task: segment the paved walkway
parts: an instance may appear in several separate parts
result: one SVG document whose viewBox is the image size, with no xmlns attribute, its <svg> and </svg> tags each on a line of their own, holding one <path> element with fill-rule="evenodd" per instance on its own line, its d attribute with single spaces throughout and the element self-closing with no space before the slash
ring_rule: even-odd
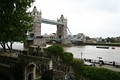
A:
<svg viewBox="0 0 120 80">
<path fill-rule="evenodd" d="M 105 65 L 99 66 L 99 64 L 94 64 L 97 66 L 95 67 L 102 68 L 110 69 L 111 70 L 120 72 L 120 68 L 114 67 L 109 65 Z"/>
</svg>

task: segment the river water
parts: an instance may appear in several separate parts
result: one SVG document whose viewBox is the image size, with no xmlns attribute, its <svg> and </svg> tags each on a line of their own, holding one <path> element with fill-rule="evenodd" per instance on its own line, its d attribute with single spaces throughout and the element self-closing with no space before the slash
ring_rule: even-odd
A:
<svg viewBox="0 0 120 80">
<path fill-rule="evenodd" d="M 64 51 L 71 52 L 72 52 L 75 58 L 79 58 L 83 57 L 81 58 L 93 59 L 98 60 L 98 57 L 102 57 L 103 60 L 108 61 L 115 61 L 120 62 L 120 47 L 115 47 L 115 49 L 112 49 L 111 45 L 110 47 L 109 45 L 109 49 L 96 48 L 96 46 L 88 45 L 84 46 L 79 46 L 67 47 L 63 48 L 66 50 Z M 82 57 L 81 55 L 82 53 Z"/>
<path fill-rule="evenodd" d="M 98 57 L 102 57 L 103 60 L 108 61 L 113 61 L 120 62 L 120 47 L 115 47 L 115 49 L 112 49 L 111 45 L 110 47 L 109 45 L 109 49 L 96 48 L 96 46 L 88 45 L 84 45 L 86 46 L 76 46 L 68 47 L 64 47 L 64 50 L 67 52 L 72 52 L 74 56 L 74 58 L 79 58 L 83 57 L 81 58 L 93 59 L 98 60 Z M 15 43 L 13 46 L 14 49 L 19 49 L 23 50 L 23 44 L 19 43 Z M 82 57 L 81 55 L 82 52 Z"/>
</svg>

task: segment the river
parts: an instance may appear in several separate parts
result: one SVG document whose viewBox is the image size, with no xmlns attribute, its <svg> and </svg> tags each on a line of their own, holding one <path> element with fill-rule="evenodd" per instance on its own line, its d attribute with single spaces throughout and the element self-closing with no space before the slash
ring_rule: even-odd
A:
<svg viewBox="0 0 120 80">
<path fill-rule="evenodd" d="M 110 47 L 109 45 L 109 49 L 96 48 L 96 46 L 88 45 L 84 45 L 86 46 L 76 46 L 68 47 L 64 47 L 64 50 L 67 52 L 72 52 L 74 56 L 74 58 L 81 58 L 81 52 L 82 54 L 82 58 L 93 59 L 98 60 L 98 57 L 102 57 L 103 60 L 108 61 L 113 61 L 120 62 L 120 47 L 115 47 L 115 49 L 112 49 L 111 45 Z M 15 43 L 13 46 L 14 49 L 21 49 L 22 51 L 23 47 L 23 44 L 19 43 Z"/>
<path fill-rule="evenodd" d="M 103 60 L 108 61 L 113 61 L 120 62 L 120 47 L 115 47 L 115 49 L 112 49 L 111 45 L 110 47 L 109 45 L 109 49 L 96 48 L 96 46 L 88 45 L 84 46 L 78 46 L 68 47 L 64 47 L 65 51 L 70 52 L 72 52 L 75 58 L 81 58 L 81 52 L 82 54 L 82 58 L 93 59 L 98 60 L 98 57 L 102 57 Z"/>
</svg>

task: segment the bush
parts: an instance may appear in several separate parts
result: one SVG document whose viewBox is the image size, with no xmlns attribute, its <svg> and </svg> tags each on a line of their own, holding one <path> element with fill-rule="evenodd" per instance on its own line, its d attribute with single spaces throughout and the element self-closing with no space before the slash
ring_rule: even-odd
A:
<svg viewBox="0 0 120 80">
<path fill-rule="evenodd" d="M 82 78 L 82 76 L 84 69 L 84 65 L 83 60 L 74 58 L 72 62 L 72 66 L 71 64 L 73 70 L 75 74 L 74 76 L 75 80 L 80 80 L 78 79 Z"/>
<path fill-rule="evenodd" d="M 69 65 L 69 63 L 70 65 L 73 59 L 73 54 L 70 52 L 64 52 L 62 56 L 62 58 L 63 62 Z"/>
<path fill-rule="evenodd" d="M 63 47 L 58 45 L 55 45 L 48 47 L 47 50 L 50 55 L 58 56 L 62 56 L 62 55 L 64 51 Z"/>
<path fill-rule="evenodd" d="M 84 68 L 83 75 L 84 77 L 89 79 L 90 80 L 119 80 L 120 78 L 120 72 L 117 72 L 110 70 L 102 68 L 99 68 L 86 66 Z"/>
</svg>

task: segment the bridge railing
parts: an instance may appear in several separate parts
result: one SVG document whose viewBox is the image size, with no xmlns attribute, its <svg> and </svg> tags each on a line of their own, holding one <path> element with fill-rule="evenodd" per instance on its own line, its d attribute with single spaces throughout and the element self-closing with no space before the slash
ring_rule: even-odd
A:
<svg viewBox="0 0 120 80">
<path fill-rule="evenodd" d="M 118 67 L 120 67 L 120 62 L 112 61 L 108 61 L 102 60 L 90 59 L 85 59 L 83 60 L 93 63 L 97 63 L 98 65 L 100 61 L 102 61 L 105 65 L 109 65 L 113 66 L 113 62 L 115 62 L 115 66 Z"/>
</svg>

